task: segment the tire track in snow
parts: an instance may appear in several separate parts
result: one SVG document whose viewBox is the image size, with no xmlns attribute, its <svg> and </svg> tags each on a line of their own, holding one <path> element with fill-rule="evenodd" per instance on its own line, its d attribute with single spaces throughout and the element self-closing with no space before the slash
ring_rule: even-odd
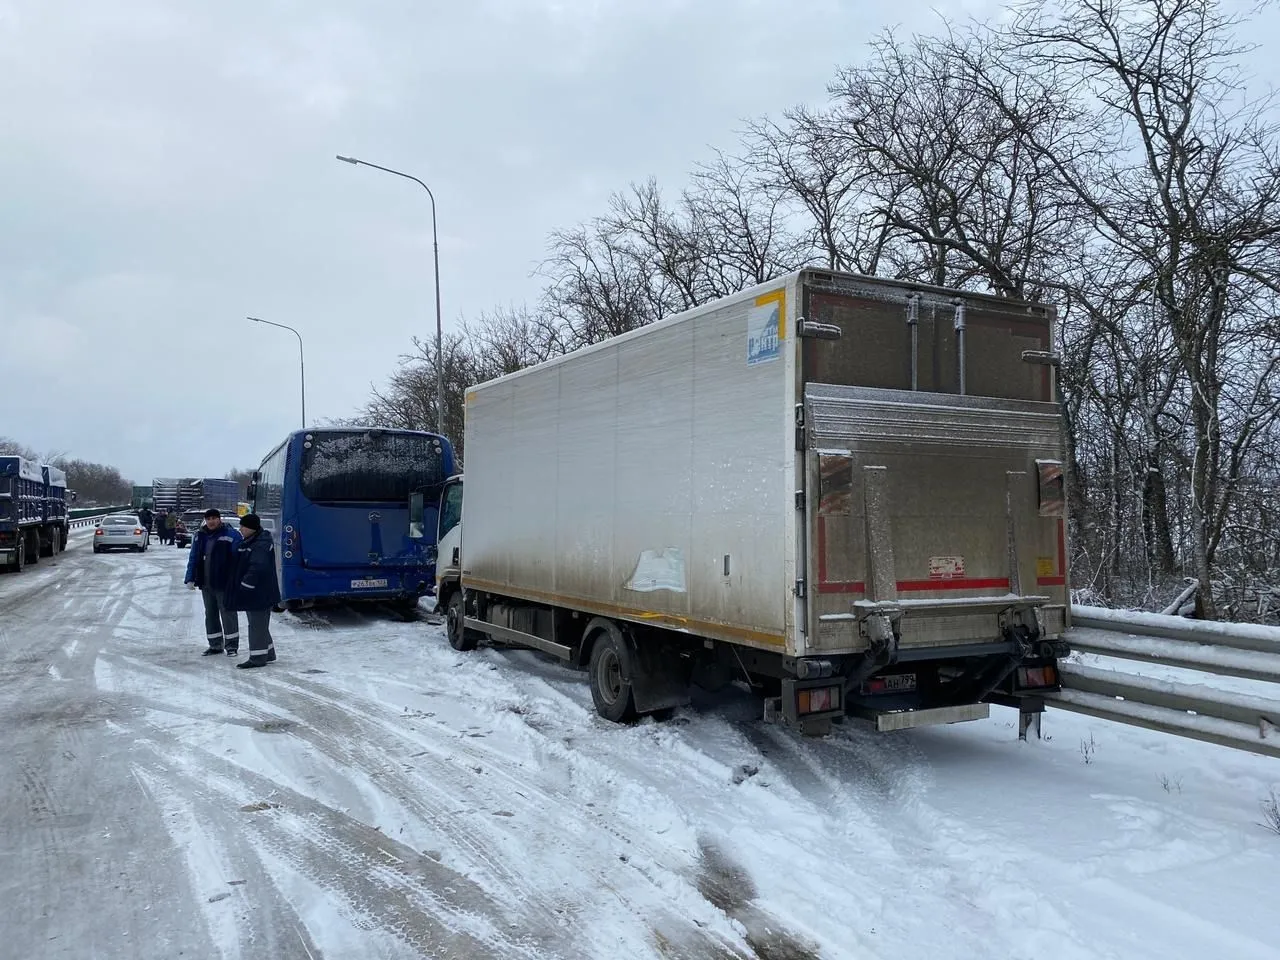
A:
<svg viewBox="0 0 1280 960">
<path fill-rule="evenodd" d="M 382 792 L 399 798 L 408 812 L 456 842 L 460 853 L 480 867 L 488 888 L 523 903 L 527 920 L 537 926 L 591 925 L 576 896 L 567 896 L 530 866 L 529 856 L 559 856 L 589 872 L 589 886 L 620 900 L 636 916 L 649 917 L 661 938 L 686 945 L 681 949 L 711 956 L 750 956 L 731 929 L 708 933 L 702 926 L 714 926 L 714 909 L 703 901 L 703 921 L 685 919 L 689 900 L 699 900 L 686 856 L 670 872 L 671 851 L 659 842 L 649 852 L 645 837 L 635 838 L 602 813 L 564 808 L 563 784 L 542 784 L 534 770 L 517 766 L 521 762 L 489 747 L 514 732 L 539 747 L 561 753 L 561 762 L 571 767 L 573 751 L 525 725 L 515 714 L 502 710 L 497 737 L 470 737 L 427 717 L 412 719 L 421 731 L 406 730 L 406 720 L 387 706 L 318 679 L 278 670 L 255 676 L 252 693 L 241 683 L 205 673 L 195 688 L 174 695 L 185 702 L 208 698 L 227 706 L 229 717 L 239 713 L 261 717 L 266 707 L 299 723 L 287 733 L 343 767 L 359 772 Z M 615 836 L 619 849 L 632 850 L 620 882 L 598 864 L 583 861 L 582 828 Z M 511 857 L 509 833 L 514 826 L 531 835 L 524 837 L 525 857 Z M 592 761 L 589 781 L 607 782 L 616 775 Z M 490 811 L 504 808 L 519 819 L 493 823 Z M 653 860 L 658 878 L 634 875 L 646 860 Z M 388 763 L 388 757 L 417 766 L 412 775 Z M 475 795 L 484 809 L 467 813 L 466 796 Z M 158 678 L 168 671 L 156 664 L 138 665 Z M 483 779 L 471 773 L 475 764 L 483 765 Z M 162 685 L 176 691 L 174 676 Z"/>
<path fill-rule="evenodd" d="M 5 604 L 6 642 L 0 652 L 5 679 L 0 717 L 9 732 L 0 765 L 5 802 L 0 813 L 0 845 L 5 850 L 4 870 L 0 872 L 0 923 L 13 956 L 49 957 L 206 955 L 208 944 L 183 925 L 164 923 L 152 904 L 170 904 L 183 894 L 166 873 L 167 851 L 148 841 L 160 824 L 133 782 L 119 783 L 115 758 L 128 745 L 113 733 L 112 718 L 119 716 L 117 705 L 94 688 L 94 662 L 136 599 L 131 572 L 81 552 L 63 554 L 50 583 Z"/>
<path fill-rule="evenodd" d="M 518 918 L 473 883 L 379 831 L 294 790 L 221 759 L 205 756 L 192 758 L 181 743 L 157 732 L 151 744 L 160 765 L 147 767 L 148 775 L 159 779 L 182 796 L 194 798 L 200 811 L 215 817 L 214 811 L 240 810 L 247 814 L 240 824 L 226 827 L 248 833 L 256 846 L 287 863 L 340 901 L 350 922 L 365 929 L 386 934 L 416 951 L 405 956 L 442 957 L 546 957 L 542 946 L 528 943 L 528 938 L 508 935 L 507 930 L 520 927 Z M 272 798 L 260 810 L 245 802 L 251 797 Z"/>
</svg>

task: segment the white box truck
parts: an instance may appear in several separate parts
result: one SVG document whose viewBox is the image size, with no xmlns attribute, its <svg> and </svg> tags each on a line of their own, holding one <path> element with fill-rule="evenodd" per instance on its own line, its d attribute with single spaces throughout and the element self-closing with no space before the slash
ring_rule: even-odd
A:
<svg viewBox="0 0 1280 960">
<path fill-rule="evenodd" d="M 686 703 L 692 683 L 713 687 L 738 680 L 764 693 L 764 714 L 821 734 L 839 715 L 860 714 L 884 730 L 986 717 L 990 701 L 1018 704 L 1025 694 L 1056 688 L 1068 621 L 1062 422 L 1055 398 L 1054 311 L 1047 305 L 808 269 L 474 388 L 466 393 L 465 478 L 454 478 L 442 492 L 437 593 L 453 646 L 467 650 L 483 639 L 535 648 L 586 668 L 597 711 L 616 721 Z"/>
</svg>

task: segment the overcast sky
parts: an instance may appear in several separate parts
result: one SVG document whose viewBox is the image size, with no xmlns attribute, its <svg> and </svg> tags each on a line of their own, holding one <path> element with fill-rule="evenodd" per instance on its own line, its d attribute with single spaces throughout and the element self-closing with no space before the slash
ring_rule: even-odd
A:
<svg viewBox="0 0 1280 960">
<path fill-rule="evenodd" d="M 534 299 L 547 233 L 603 211 L 609 192 L 652 175 L 674 191 L 711 146 L 732 146 L 742 119 L 821 99 L 837 65 L 862 58 L 868 38 L 887 25 L 932 31 L 940 12 L 957 17 L 984 14 L 985 0 L 339 0 L 0 0 L 0 431 L 33 447 L 115 464 L 138 483 L 158 476 L 220 475 L 233 466 L 254 465 L 299 422 L 296 343 L 290 334 L 246 322 L 252 314 L 299 327 L 306 339 L 308 421 L 350 414 L 389 373 L 413 336 L 434 332 L 429 206 L 424 192 L 407 181 L 333 160 L 341 152 L 414 173 L 431 184 L 438 200 L 445 330 L 488 307 Z"/>
</svg>

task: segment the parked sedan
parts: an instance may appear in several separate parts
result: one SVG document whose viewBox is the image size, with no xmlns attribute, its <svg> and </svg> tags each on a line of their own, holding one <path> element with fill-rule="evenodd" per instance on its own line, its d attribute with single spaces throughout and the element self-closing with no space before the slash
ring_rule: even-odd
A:
<svg viewBox="0 0 1280 960">
<path fill-rule="evenodd" d="M 93 551 L 97 553 L 113 549 L 127 549 L 140 552 L 145 551 L 149 544 L 149 533 L 136 515 L 117 515 L 105 516 L 98 524 L 94 532 Z"/>
</svg>

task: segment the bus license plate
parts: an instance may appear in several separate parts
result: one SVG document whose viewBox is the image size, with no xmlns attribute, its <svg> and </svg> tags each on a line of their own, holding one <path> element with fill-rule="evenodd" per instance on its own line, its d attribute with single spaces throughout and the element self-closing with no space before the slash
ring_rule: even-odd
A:
<svg viewBox="0 0 1280 960">
<path fill-rule="evenodd" d="M 388 579 L 361 579 L 351 581 L 351 587 L 354 589 L 377 588 L 386 588 L 388 585 Z"/>
</svg>

